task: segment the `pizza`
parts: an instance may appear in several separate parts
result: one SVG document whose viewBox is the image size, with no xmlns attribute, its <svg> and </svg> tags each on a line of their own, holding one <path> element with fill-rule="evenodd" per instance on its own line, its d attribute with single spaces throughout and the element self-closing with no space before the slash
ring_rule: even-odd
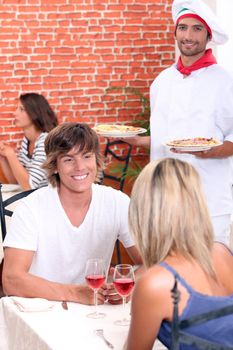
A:
<svg viewBox="0 0 233 350">
<path fill-rule="evenodd" d="M 204 147 L 204 146 L 208 147 L 212 147 L 220 145 L 222 143 L 217 140 L 213 138 L 195 137 L 197 138 L 190 138 L 178 139 L 167 142 L 166 145 L 170 146 L 171 147 Z"/>
<path fill-rule="evenodd" d="M 147 131 L 146 130 L 140 127 L 129 126 L 127 125 L 109 124 L 101 124 L 99 125 L 98 125 L 93 128 L 96 132 L 101 134 L 108 133 L 131 133 L 135 134 L 143 132 Z"/>
</svg>

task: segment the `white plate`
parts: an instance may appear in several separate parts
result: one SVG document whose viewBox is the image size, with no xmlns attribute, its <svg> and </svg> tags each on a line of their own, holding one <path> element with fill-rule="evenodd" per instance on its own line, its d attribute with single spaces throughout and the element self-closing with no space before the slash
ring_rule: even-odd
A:
<svg viewBox="0 0 233 350">
<path fill-rule="evenodd" d="M 174 148 L 176 150 L 187 152 L 195 152 L 208 150 L 212 147 L 206 146 L 192 146 L 194 147 L 190 146 L 188 147 L 183 146 L 182 148 L 182 146 L 178 147 L 179 146 L 173 147 L 169 146 L 170 148 Z"/>
<path fill-rule="evenodd" d="M 128 138 L 133 137 L 139 134 L 147 132 L 148 131 L 144 128 L 140 128 L 138 131 L 132 132 L 134 131 L 121 132 L 115 131 L 117 132 L 111 131 L 107 132 L 97 131 L 95 132 L 98 134 L 105 137 L 118 138 Z"/>
<path fill-rule="evenodd" d="M 21 185 L 15 184 L 2 184 L 2 191 L 3 193 L 12 192 L 16 192 L 22 190 L 20 186 Z"/>
<path fill-rule="evenodd" d="M 171 149 L 171 148 L 179 151 L 188 152 L 196 152 L 208 150 L 212 148 L 220 145 L 219 143 L 218 145 L 208 146 L 200 146 L 202 145 L 198 146 L 171 146 L 165 145 L 168 147 Z"/>
</svg>

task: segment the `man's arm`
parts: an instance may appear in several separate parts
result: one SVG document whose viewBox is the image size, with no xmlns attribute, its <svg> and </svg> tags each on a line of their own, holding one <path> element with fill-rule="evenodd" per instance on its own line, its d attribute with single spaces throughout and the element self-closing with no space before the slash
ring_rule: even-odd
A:
<svg viewBox="0 0 233 350">
<path fill-rule="evenodd" d="M 126 250 L 128 254 L 136 266 L 135 272 L 136 278 L 141 275 L 145 272 L 145 267 L 143 266 L 143 262 L 140 254 L 136 246 L 133 246 L 126 249 Z"/>
<path fill-rule="evenodd" d="M 3 288 L 6 295 L 12 295 L 24 297 L 38 297 L 50 300 L 65 301 L 71 301 L 89 305 L 93 304 L 93 291 L 87 286 L 83 285 L 63 284 L 49 281 L 34 275 L 29 272 L 32 261 L 34 255 L 34 251 L 6 247 L 4 250 L 3 282 Z M 98 294 L 98 302 L 103 303 L 105 299 L 100 290 Z"/>
<path fill-rule="evenodd" d="M 126 138 L 122 139 L 122 140 L 134 146 L 141 146 L 146 148 L 150 148 L 150 136 L 134 136 L 136 137 L 131 137 L 124 139 Z"/>
<path fill-rule="evenodd" d="M 126 250 L 127 252 L 130 257 L 136 266 L 137 265 L 142 265 L 142 259 L 140 254 L 137 248 L 135 247 L 137 246 L 132 246 L 128 248 L 126 248 Z"/>
</svg>

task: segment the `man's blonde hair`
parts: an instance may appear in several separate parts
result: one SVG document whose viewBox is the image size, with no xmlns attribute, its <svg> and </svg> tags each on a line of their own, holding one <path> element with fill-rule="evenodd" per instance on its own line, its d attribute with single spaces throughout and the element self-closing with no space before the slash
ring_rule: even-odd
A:
<svg viewBox="0 0 233 350">
<path fill-rule="evenodd" d="M 211 251 L 213 243 L 213 233 L 212 226 L 205 199 L 202 190 L 199 176 L 195 169 L 189 164 L 177 159 L 167 158 L 162 160 L 151 162 L 145 167 L 135 182 L 132 193 L 129 211 L 129 223 L 146 266 L 149 267 L 164 260 L 167 256 L 173 252 L 181 254 L 188 259 L 195 259 L 203 268 L 209 274 L 214 275 L 211 260 Z"/>
</svg>

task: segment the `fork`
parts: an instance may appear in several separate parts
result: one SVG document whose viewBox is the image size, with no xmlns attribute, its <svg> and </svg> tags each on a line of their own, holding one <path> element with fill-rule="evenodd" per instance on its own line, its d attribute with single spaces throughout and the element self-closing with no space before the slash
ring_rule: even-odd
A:
<svg viewBox="0 0 233 350">
<path fill-rule="evenodd" d="M 94 332 L 104 340 L 106 344 L 109 348 L 114 349 L 114 346 L 105 338 L 103 329 L 96 329 Z"/>
</svg>

